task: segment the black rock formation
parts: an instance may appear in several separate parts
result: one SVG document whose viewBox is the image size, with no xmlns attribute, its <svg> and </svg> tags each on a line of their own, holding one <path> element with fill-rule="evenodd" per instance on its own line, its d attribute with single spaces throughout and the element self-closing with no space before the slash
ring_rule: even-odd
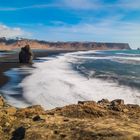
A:
<svg viewBox="0 0 140 140">
<path fill-rule="evenodd" d="M 19 62 L 22 63 L 32 63 L 33 55 L 32 51 L 31 50 L 29 45 L 25 45 L 27 46 L 21 48 L 21 50 L 19 54 Z"/>
</svg>

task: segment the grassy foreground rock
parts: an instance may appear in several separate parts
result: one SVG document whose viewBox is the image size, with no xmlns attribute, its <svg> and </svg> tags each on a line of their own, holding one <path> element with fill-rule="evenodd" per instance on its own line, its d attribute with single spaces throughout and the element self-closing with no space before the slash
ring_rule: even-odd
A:
<svg viewBox="0 0 140 140">
<path fill-rule="evenodd" d="M 6 103 L 2 97 L 0 97 L 0 140 L 56 140 L 60 140 L 64 139 L 69 140 L 140 140 L 140 107 L 137 105 L 125 105 L 123 100 L 115 100 L 110 103 L 107 99 L 103 99 L 97 103 L 93 101 L 79 101 L 77 105 L 69 105 L 61 108 L 57 108 L 50 110 L 45 111 L 42 107 L 37 105 L 26 108 L 20 109 L 11 106 Z"/>
</svg>

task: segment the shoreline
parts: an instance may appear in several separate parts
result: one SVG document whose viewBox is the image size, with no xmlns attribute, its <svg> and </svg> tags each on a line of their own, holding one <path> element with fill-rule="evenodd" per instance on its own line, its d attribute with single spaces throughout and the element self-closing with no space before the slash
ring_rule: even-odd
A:
<svg viewBox="0 0 140 140">
<path fill-rule="evenodd" d="M 0 73 L 0 88 L 1 88 L 9 81 L 9 77 L 4 74 L 4 72 L 5 72 L 13 68 L 17 68 L 22 65 L 15 62 L 9 63 L 11 62 L 7 63 L 9 62 L 2 62 L 4 63 L 0 62 L 0 68 L 1 66 Z"/>
<path fill-rule="evenodd" d="M 26 65 L 27 67 L 31 67 L 34 68 L 33 65 L 35 63 L 31 64 L 23 64 L 19 63 L 18 56 L 18 51 L 17 53 L 11 54 L 5 55 L 7 56 L 0 57 L 0 90 L 0 95 L 2 95 L 8 103 L 16 107 L 16 106 L 21 108 L 22 107 L 26 107 L 32 105 L 31 103 L 26 100 L 23 96 L 23 90 L 22 88 L 18 88 L 17 91 L 14 92 L 14 94 L 9 94 L 7 95 L 4 91 L 8 90 L 9 92 L 12 91 L 13 93 L 12 87 L 17 86 L 17 84 L 22 82 L 23 79 L 30 75 L 31 74 L 27 73 L 19 75 L 18 76 L 19 79 L 18 82 L 13 79 L 13 75 L 6 76 L 8 75 L 4 74 L 4 73 L 8 71 L 12 71 L 13 68 L 19 68 Z M 58 50 L 54 51 L 50 50 L 45 51 L 43 50 L 33 50 L 34 56 L 33 62 L 34 61 L 38 60 L 38 57 L 46 57 L 59 55 L 61 53 L 67 53 L 72 51 Z M 17 101 L 19 102 L 18 106 L 15 101 Z M 13 86 L 10 86 L 12 82 Z M 9 87 L 11 88 L 9 91 Z"/>
<path fill-rule="evenodd" d="M 0 90 L 3 87 L 9 82 L 10 78 L 11 77 L 6 76 L 4 73 L 9 70 L 13 68 L 18 68 L 23 65 L 28 65 L 28 64 L 23 64 L 19 63 L 18 56 L 18 52 L 16 53 L 7 55 L 0 57 L 0 68 L 1 66 L 0 71 Z M 61 53 L 65 53 L 72 52 L 74 51 L 66 50 L 33 50 L 34 56 L 34 60 L 37 60 L 38 57 L 43 57 L 52 56 L 59 55 Z M 23 79 L 27 76 L 29 75 L 27 74 L 28 75 L 24 74 L 26 75 L 21 78 Z M 32 64 L 29 64 L 30 65 L 28 66 L 32 66 Z"/>
<path fill-rule="evenodd" d="M 9 139 L 13 140 L 20 139 L 30 140 L 35 139 L 44 140 L 48 139 L 52 140 L 69 139 L 81 140 L 88 139 L 97 139 L 101 140 L 103 139 L 107 140 L 128 139 L 132 140 L 136 139 L 140 139 L 140 134 L 139 130 L 140 126 L 140 106 L 135 104 L 125 104 L 123 99 L 119 99 L 113 100 L 103 99 L 99 101 L 88 100 L 84 101 L 78 100 L 78 104 L 71 104 L 61 107 L 56 107 L 53 109 L 45 110 L 39 105 L 32 105 L 25 108 L 21 107 L 18 108 L 6 102 L 4 98 L 0 96 L 0 139 L 9 140 Z M 1 69 L 0 70 L 0 82 L 4 82 L 1 85 L 5 84 L 9 79 L 6 75 L 5 77 L 4 72 L 9 70 L 12 68 L 16 68 L 22 66 L 16 59 L 11 60 L 10 58 L 11 62 L 0 62 Z M 37 52 L 35 59 L 38 57 L 46 57 L 46 52 L 42 54 L 42 52 Z M 58 52 L 52 53 L 48 54 L 47 52 L 47 56 L 54 55 L 54 56 L 59 54 Z M 1 79 L 2 77 L 5 81 Z M 56 90 L 56 94 L 58 93 Z"/>
<path fill-rule="evenodd" d="M 34 55 L 33 64 L 27 64 L 23 64 L 19 63 L 18 56 L 18 52 L 6 55 L 7 56 L 0 57 L 0 67 L 1 65 L 0 74 L 0 95 L 2 95 L 10 105 L 12 105 L 16 107 L 26 107 L 32 105 L 32 103 L 26 100 L 23 96 L 23 88 L 21 87 L 18 88 L 18 83 L 21 83 L 23 79 L 30 75 L 30 73 L 23 73 L 16 75 L 11 73 L 12 71 L 14 72 L 13 68 L 21 68 L 22 70 L 22 66 L 26 66 L 34 69 L 33 65 L 36 61 L 40 60 L 37 58 L 45 57 L 56 56 L 62 53 L 76 52 L 77 51 L 63 50 L 32 50 Z M 14 75 L 17 76 L 18 76 L 18 81 L 14 79 Z M 5 72 L 9 72 L 12 74 L 8 74 L 8 77 L 7 74 L 4 74 Z M 15 90 L 14 87 L 17 87 Z M 12 87 L 11 85 L 12 83 Z"/>
<path fill-rule="evenodd" d="M 52 82 L 52 86 L 48 83 L 46 87 L 39 90 L 38 85 L 35 85 L 39 79 L 41 73 L 35 74 L 34 80 L 33 82 L 31 77 L 24 80 L 24 76 L 25 77 L 31 74 L 32 74 L 32 69 L 34 72 L 34 66 L 37 67 L 42 65 L 46 59 L 40 57 L 46 57 L 47 59 L 47 56 L 55 59 L 57 56 L 55 55 L 58 55 L 58 59 L 59 57 L 59 53 L 62 53 L 62 58 L 65 52 L 66 53 L 65 51 L 48 51 L 36 50 L 38 51 L 34 52 L 35 56 L 34 60 L 35 62 L 33 66 L 30 65 L 28 70 L 28 66 L 22 67 L 22 64 L 17 63 L 17 59 L 13 59 L 13 63 L 11 58 L 11 62 L 6 62 L 5 60 L 5 65 L 8 64 L 8 66 L 12 66 L 17 64 L 21 65 L 21 67 L 12 69 L 5 73 L 5 74 L 10 77 L 5 77 L 7 78 L 11 77 L 11 80 L 7 79 L 9 80 L 8 84 L 2 88 L 1 92 L 5 93 L 2 95 L 6 95 L 5 97 L 11 104 L 16 106 L 16 102 L 18 106 L 18 103 L 21 98 L 21 101 L 25 99 L 30 105 L 34 104 L 37 102 L 42 105 L 43 101 L 47 108 L 49 107 L 45 103 L 45 99 L 41 97 L 45 97 L 45 95 L 43 95 L 43 93 L 45 94 L 49 87 L 50 87 L 54 87 L 54 83 Z M 96 93 L 96 97 L 92 96 L 92 99 L 96 100 L 96 101 L 101 99 L 102 98 L 106 98 L 111 100 L 115 99 L 119 97 L 125 100 L 127 104 L 128 103 L 137 103 L 138 104 L 139 99 L 134 100 L 134 99 L 129 100 L 129 98 L 128 97 L 129 102 L 126 101 L 128 100 L 124 98 L 123 94 L 127 94 L 131 96 L 131 90 L 129 87 L 128 88 L 130 92 L 124 91 L 123 89 L 123 85 L 122 87 L 118 87 L 118 83 L 112 85 L 115 85 L 111 87 L 109 82 L 113 82 L 113 80 L 108 82 L 102 82 L 102 79 L 97 80 L 97 81 L 91 78 L 92 82 L 93 86 L 89 87 L 90 83 L 90 81 L 88 81 L 89 84 L 83 85 L 83 87 L 87 87 L 89 89 L 91 89 L 89 93 L 93 96 L 92 92 L 93 91 Z M 49 60 L 50 63 L 46 63 L 45 67 L 42 68 L 46 71 L 43 72 L 51 73 L 53 75 L 55 75 L 55 71 L 57 75 L 61 75 L 65 74 L 63 73 L 58 74 L 57 71 L 59 68 L 62 69 L 60 65 L 63 59 L 60 62 L 57 58 L 55 62 L 54 60 L 53 63 Z M 71 81 L 66 80 L 66 81 L 62 78 L 58 76 L 58 77 L 55 76 L 48 79 L 49 75 L 47 78 L 47 82 L 51 81 L 58 81 L 61 86 L 63 91 L 63 82 L 60 82 L 64 80 L 64 85 L 69 88 L 69 84 L 66 83 L 71 83 Z M 54 101 L 52 104 L 57 104 L 53 107 L 59 107 L 60 103 L 60 107 L 64 105 L 70 104 L 70 103 L 70 101 L 63 101 L 63 97 L 62 97 L 62 101 L 58 100 Z M 84 99 L 85 96 L 77 96 L 76 99 L 72 94 L 73 101 L 77 100 L 76 101 L 76 102 L 71 102 L 72 103 L 76 103 L 79 100 L 89 100 L 89 97 L 85 98 Z M 50 91 L 50 97 L 46 96 L 46 99 L 50 105 L 51 107 L 51 101 L 52 100 L 47 100 L 53 96 L 52 95 L 55 97 L 55 90 L 51 89 L 52 93 Z M 39 102 L 37 101 L 36 100 L 38 100 L 38 98 L 36 99 L 35 98 L 35 102 L 30 97 L 32 97 L 41 92 L 42 92 L 39 97 L 41 98 Z M 105 97 L 108 95 L 100 95 L 101 94 L 97 91 L 102 91 L 103 94 L 105 89 L 108 91 L 109 97 Z M 105 86 L 102 90 L 99 88 L 100 89 L 95 91 L 93 90 L 97 88 L 101 86 Z M 31 89 L 30 88 L 26 88 L 24 89 L 27 91 L 25 92 L 23 91 L 24 87 L 32 87 L 33 86 L 35 87 Z M 116 95 L 112 95 L 112 89 L 115 89 Z M 134 95 L 139 95 L 137 91 L 135 92 L 133 89 L 132 91 L 134 91 Z M 79 92 L 79 94 L 77 95 L 80 95 L 85 92 Z M 81 79 L 76 79 L 80 81 L 78 83 L 83 80 Z M 68 78 L 65 79 L 69 79 L 69 75 L 66 75 Z M 69 62 L 69 57 L 66 57 L 67 59 Z M 37 66 L 36 63 L 41 63 Z M 52 71 L 51 70 L 55 68 L 54 72 Z M 97 85 L 96 84 L 97 82 L 101 83 Z M 52 64 L 56 67 L 53 68 Z M 49 68 L 51 68 L 50 71 L 51 72 L 49 72 Z M 68 95 L 72 95 L 71 94 L 73 91 L 69 94 Z M 47 95 L 49 95 L 49 92 L 47 92 Z M 77 86 L 78 87 L 78 84 L 74 84 Z M 93 89 L 92 87 L 95 86 L 95 88 Z M 36 76 L 39 78 L 35 78 Z M 41 88 L 41 84 L 39 87 Z M 61 87 L 59 90 L 61 91 Z M 67 97 L 67 95 L 64 96 L 65 97 Z M 13 97 L 13 99 L 11 98 L 9 97 Z M 51 79 L 53 78 L 56 80 Z M 99 98 L 98 93 L 100 96 Z M 62 63 L 62 67 L 63 67 L 63 65 Z M 76 88 L 79 89 L 81 89 L 80 88 Z M 26 89 L 30 89 L 28 90 L 26 90 Z M 120 94 L 120 96 L 117 95 Z M 61 59 L 61 54 L 60 57 Z M 71 59 L 71 54 L 70 57 Z M 18 84 L 21 83 L 23 84 Z M 26 94 L 21 94 L 24 93 Z"/>
</svg>

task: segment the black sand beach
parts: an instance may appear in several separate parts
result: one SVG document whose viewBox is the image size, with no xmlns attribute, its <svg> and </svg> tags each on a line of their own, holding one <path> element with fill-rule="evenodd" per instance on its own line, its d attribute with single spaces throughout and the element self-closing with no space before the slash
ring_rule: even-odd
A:
<svg viewBox="0 0 140 140">
<path fill-rule="evenodd" d="M 8 77 L 3 73 L 13 68 L 17 68 L 23 65 L 24 64 L 20 64 L 18 58 L 18 51 L 17 53 L 9 54 L 2 57 L 0 57 L 0 88 L 1 88 L 9 81 L 9 77 Z M 33 50 L 34 56 L 34 61 L 37 60 L 38 57 L 43 57 L 57 55 L 61 53 L 63 53 L 72 52 L 68 50 L 69 51 L 65 50 Z M 32 64 L 28 65 L 28 66 L 32 66 L 30 65 Z"/>
<path fill-rule="evenodd" d="M 11 63 L 9 62 L 0 62 L 0 88 L 6 84 L 8 82 L 9 78 L 10 77 L 5 76 L 4 73 L 6 71 L 7 71 L 12 68 L 19 67 L 20 65 L 21 64 L 14 62 L 16 63 L 12 62 Z"/>
<path fill-rule="evenodd" d="M 21 65 L 18 61 L 18 53 L 15 53 L 11 54 L 7 54 L 1 57 L 0 58 L 0 88 L 3 86 L 8 82 L 9 78 L 10 77 L 5 76 L 4 73 L 5 72 L 12 68 L 15 68 L 20 66 Z"/>
</svg>

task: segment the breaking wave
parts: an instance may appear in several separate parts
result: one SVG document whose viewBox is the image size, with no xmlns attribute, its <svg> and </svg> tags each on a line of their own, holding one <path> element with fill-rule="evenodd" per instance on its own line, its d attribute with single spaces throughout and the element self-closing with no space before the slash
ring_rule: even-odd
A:
<svg viewBox="0 0 140 140">
<path fill-rule="evenodd" d="M 97 59 L 108 59 L 112 61 L 113 59 L 120 60 L 128 59 L 128 58 L 109 56 L 104 57 L 102 56 L 97 56 L 101 54 L 93 51 L 88 52 L 80 52 L 63 54 L 56 57 L 50 57 L 42 58 L 46 61 L 40 63 L 38 62 L 34 64 L 35 69 L 32 70 L 31 75 L 26 78 L 22 81 L 20 85 L 23 89 L 23 96 L 29 103 L 34 104 L 39 104 L 48 109 L 49 109 L 75 103 L 80 100 L 94 100 L 96 101 L 105 98 L 111 100 L 121 98 L 119 99 L 124 99 L 126 103 L 140 104 L 140 93 L 139 89 L 133 88 L 122 84 L 121 86 L 118 82 L 107 80 L 101 79 L 93 76 L 97 72 L 96 68 L 88 71 L 88 68 L 82 67 L 82 63 L 90 59 L 92 62 Z M 83 73 L 88 75 L 87 77 L 77 70 L 79 69 L 82 70 Z M 93 57 L 92 53 L 98 55 Z M 76 70 L 75 68 L 76 65 Z"/>
</svg>

